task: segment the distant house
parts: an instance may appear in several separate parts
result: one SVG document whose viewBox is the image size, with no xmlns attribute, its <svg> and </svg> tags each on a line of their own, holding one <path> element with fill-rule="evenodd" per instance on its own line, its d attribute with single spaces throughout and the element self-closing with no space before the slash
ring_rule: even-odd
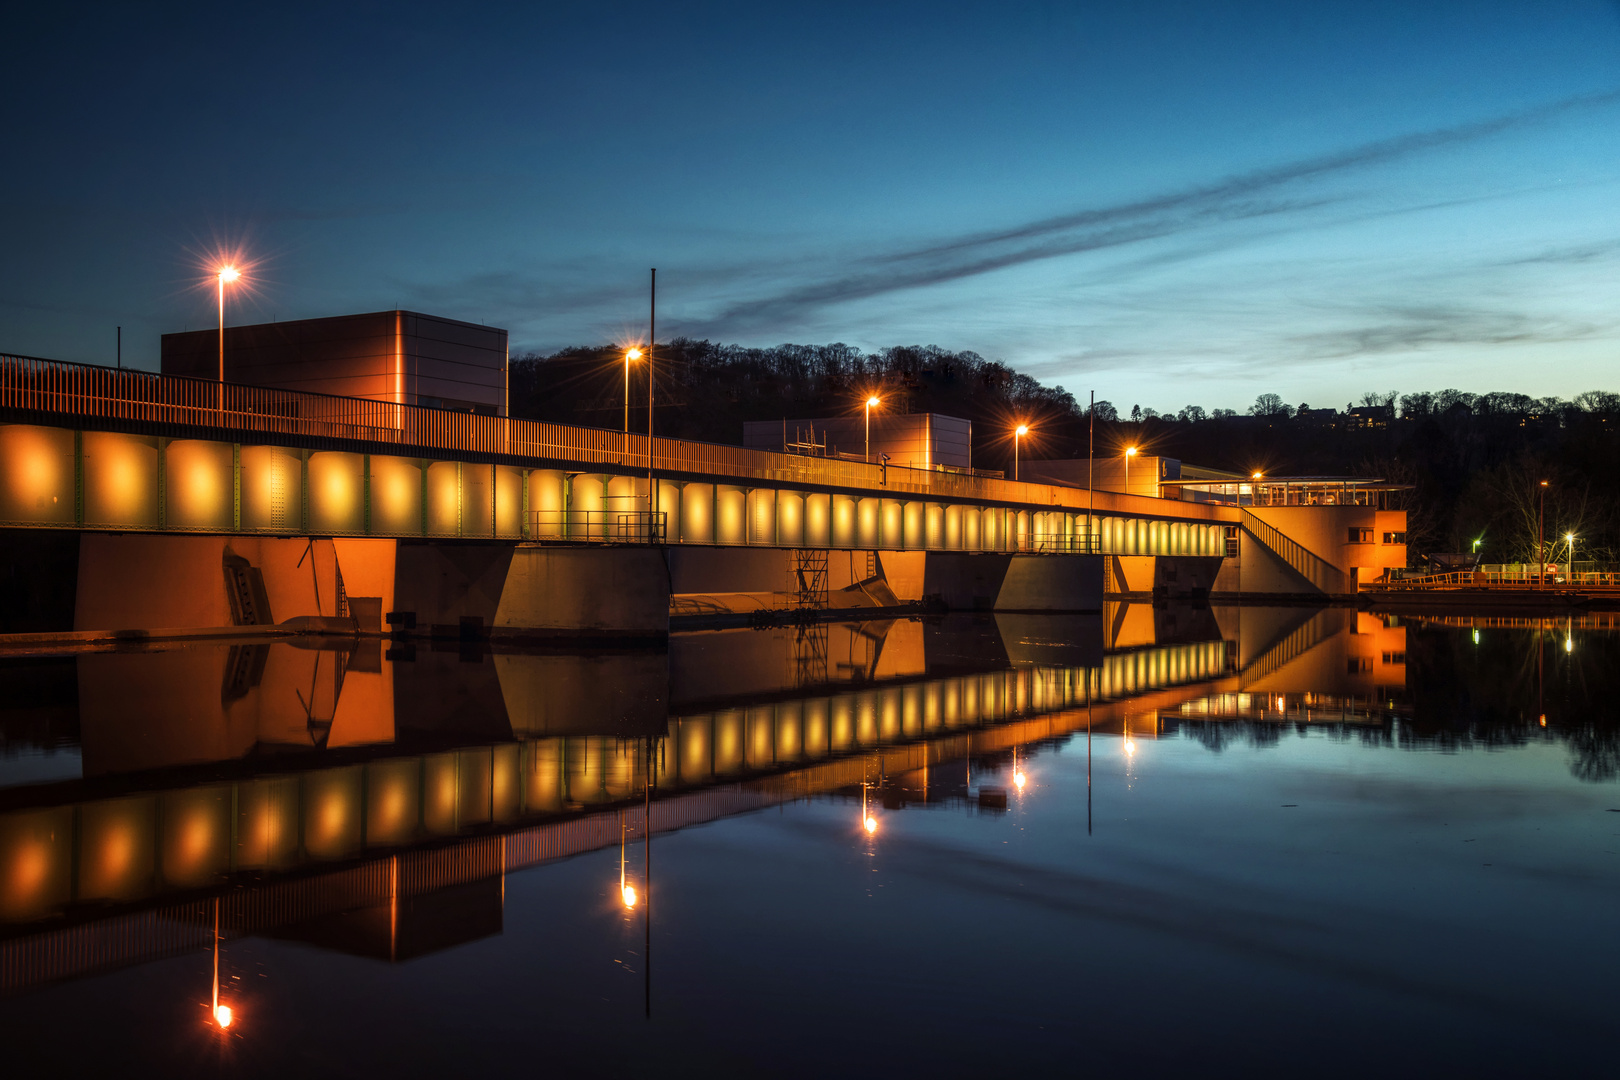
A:
<svg viewBox="0 0 1620 1080">
<path fill-rule="evenodd" d="M 1391 403 L 1383 405 L 1373 405 L 1353 406 L 1347 410 L 1346 425 L 1351 428 L 1370 429 L 1385 428 L 1395 421 L 1395 405 Z"/>
</svg>

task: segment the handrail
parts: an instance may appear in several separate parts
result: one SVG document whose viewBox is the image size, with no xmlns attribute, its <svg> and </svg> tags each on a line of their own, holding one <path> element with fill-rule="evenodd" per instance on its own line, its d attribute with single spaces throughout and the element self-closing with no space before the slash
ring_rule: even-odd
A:
<svg viewBox="0 0 1620 1080">
<path fill-rule="evenodd" d="M 1259 542 L 1276 554 L 1314 586 L 1328 594 L 1341 594 L 1347 591 L 1345 574 L 1324 559 L 1307 549 L 1255 515 L 1249 509 L 1243 509 L 1243 526 Z"/>
<path fill-rule="evenodd" d="M 889 495 L 1010 504 L 1032 511 L 1087 512 L 1087 491 L 941 470 L 820 458 L 668 438 L 649 439 L 643 435 L 532 420 L 449 411 L 394 402 L 261 387 L 0 353 L 0 410 L 292 438 L 318 438 L 372 443 L 399 452 L 425 451 L 514 457 L 601 466 L 628 471 L 655 471 L 874 491 Z M 1152 517 L 1157 515 L 1115 510 L 1127 517 Z M 1186 520 L 1181 514 L 1164 513 L 1166 519 Z"/>
</svg>

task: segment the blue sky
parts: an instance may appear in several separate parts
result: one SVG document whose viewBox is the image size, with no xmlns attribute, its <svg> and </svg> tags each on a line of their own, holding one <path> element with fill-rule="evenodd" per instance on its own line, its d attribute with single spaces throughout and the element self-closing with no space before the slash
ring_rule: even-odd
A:
<svg viewBox="0 0 1620 1080">
<path fill-rule="evenodd" d="M 660 337 L 682 333 L 747 344 L 842 341 L 865 348 L 914 343 L 973 350 L 1117 405 L 1242 407 L 1269 390 L 1296 404 L 1341 405 L 1369 390 L 1494 389 L 1558 395 L 1620 387 L 1620 7 L 1613 3 L 954 5 L 593 5 L 270 6 L 243 13 L 216 6 L 33 12 L 10 28 L 10 88 L 0 103 L 9 163 L 0 173 L 0 350 L 107 363 L 121 323 L 126 362 L 155 367 L 160 333 L 214 323 L 202 265 L 217 247 L 240 248 L 253 264 L 252 290 L 231 303 L 233 322 L 405 307 L 509 327 L 515 350 L 596 342 L 645 332 L 647 268 L 660 268 Z"/>
</svg>

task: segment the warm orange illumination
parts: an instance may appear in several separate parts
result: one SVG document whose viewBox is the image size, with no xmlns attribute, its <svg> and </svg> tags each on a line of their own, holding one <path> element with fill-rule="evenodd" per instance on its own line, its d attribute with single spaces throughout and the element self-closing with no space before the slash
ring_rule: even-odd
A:
<svg viewBox="0 0 1620 1080">
<path fill-rule="evenodd" d="M 1137 447 L 1131 446 L 1126 448 L 1125 453 L 1127 457 L 1134 456 L 1138 453 Z"/>
<path fill-rule="evenodd" d="M 626 884 L 622 887 L 621 894 L 623 903 L 626 908 L 634 908 L 638 900 L 637 892 L 634 886 Z"/>
<path fill-rule="evenodd" d="M 642 358 L 642 351 L 638 348 L 632 348 L 626 351 L 625 357 L 627 361 L 635 361 Z"/>
<path fill-rule="evenodd" d="M 225 1029 L 230 1027 L 233 1021 L 233 1011 L 229 1006 L 223 1005 L 217 1005 L 214 1010 L 214 1017 L 216 1022 L 221 1029 Z"/>
<path fill-rule="evenodd" d="M 1029 429 L 1026 425 L 1019 425 L 1016 429 L 1015 433 L 1019 436 L 1028 435 Z"/>
<path fill-rule="evenodd" d="M 240 278 L 240 272 L 233 266 L 228 265 L 219 269 L 217 276 L 220 282 L 225 283 L 229 283 L 234 282 Z"/>
<path fill-rule="evenodd" d="M 870 408 L 876 408 L 880 403 L 880 398 L 873 396 L 866 401 L 866 406 Z"/>
<path fill-rule="evenodd" d="M 1127 737 L 1124 742 L 1124 750 L 1128 757 L 1134 754 L 1136 747 L 1134 741 Z"/>
<path fill-rule="evenodd" d="M 1258 471 L 1252 474 L 1252 479 L 1258 480 L 1262 478 L 1262 473 Z"/>
<path fill-rule="evenodd" d="M 877 828 L 877 823 L 875 817 L 867 816 L 864 820 L 863 825 L 867 834 L 874 834 Z"/>
<path fill-rule="evenodd" d="M 1015 785 L 1020 791 L 1025 787 L 1027 780 L 1026 774 L 1021 771 L 1016 771 L 1013 775 L 1013 780 Z"/>
</svg>

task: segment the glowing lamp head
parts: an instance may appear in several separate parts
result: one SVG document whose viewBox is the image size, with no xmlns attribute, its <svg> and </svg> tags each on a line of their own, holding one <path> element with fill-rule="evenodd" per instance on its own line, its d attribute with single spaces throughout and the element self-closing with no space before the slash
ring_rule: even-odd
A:
<svg viewBox="0 0 1620 1080">
<path fill-rule="evenodd" d="M 625 354 L 626 360 L 632 362 L 641 359 L 642 355 L 642 351 L 638 348 L 630 348 Z"/>
<path fill-rule="evenodd" d="M 1125 453 L 1126 457 L 1135 456 L 1138 452 L 1136 446 L 1131 446 L 1126 448 Z"/>
<path fill-rule="evenodd" d="M 875 396 L 870 396 L 865 403 L 868 408 L 876 408 L 880 403 L 880 399 Z"/>
<path fill-rule="evenodd" d="M 215 1021 L 221 1029 L 226 1029 L 230 1027 L 233 1021 L 233 1011 L 229 1006 L 223 1005 L 216 1005 L 213 1011 Z"/>
<path fill-rule="evenodd" d="M 1262 472 L 1257 471 L 1252 474 L 1252 479 L 1258 480 L 1262 478 Z"/>
<path fill-rule="evenodd" d="M 626 884 L 621 890 L 622 902 L 626 908 L 634 908 L 638 901 L 638 897 L 636 889 L 631 885 Z"/>
<path fill-rule="evenodd" d="M 863 822 L 863 827 L 868 834 L 874 834 L 877 828 L 877 822 L 875 817 L 868 815 Z"/>
<path fill-rule="evenodd" d="M 1571 542 L 1575 539 L 1574 533 L 1566 533 L 1566 541 Z"/>
<path fill-rule="evenodd" d="M 1023 436 L 1028 434 L 1029 428 L 1025 425 L 1019 425 L 1016 429 L 1015 435 Z"/>
<path fill-rule="evenodd" d="M 240 272 L 233 266 L 224 266 L 218 272 L 218 278 L 221 283 L 231 283 L 236 281 L 240 276 Z"/>
</svg>

